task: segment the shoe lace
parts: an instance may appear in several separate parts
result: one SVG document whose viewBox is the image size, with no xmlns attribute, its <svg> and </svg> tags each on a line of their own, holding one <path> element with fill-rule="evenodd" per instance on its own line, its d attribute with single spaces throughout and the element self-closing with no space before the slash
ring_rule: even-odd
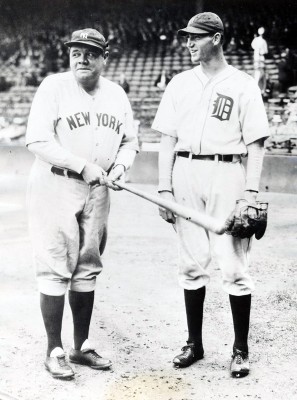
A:
<svg viewBox="0 0 297 400">
<path fill-rule="evenodd" d="M 233 355 L 236 364 L 242 364 L 244 360 L 246 357 L 245 353 L 239 350 L 237 350 L 234 355 L 234 357 Z"/>
<path fill-rule="evenodd" d="M 242 357 L 242 355 L 238 353 L 239 354 L 236 354 L 234 358 L 235 358 L 235 363 L 237 364 L 241 364 L 243 360 Z"/>
<path fill-rule="evenodd" d="M 66 360 L 64 355 L 60 356 L 57 357 L 57 358 L 59 366 L 62 367 L 62 368 L 67 366 Z"/>
<path fill-rule="evenodd" d="M 88 355 L 89 353 L 93 359 L 96 360 L 100 358 L 101 358 L 96 352 L 95 350 L 92 350 L 88 351 Z"/>
</svg>

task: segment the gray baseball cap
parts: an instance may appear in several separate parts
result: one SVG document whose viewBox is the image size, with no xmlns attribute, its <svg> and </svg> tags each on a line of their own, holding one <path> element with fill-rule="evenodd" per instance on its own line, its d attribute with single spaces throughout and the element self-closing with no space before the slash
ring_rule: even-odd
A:
<svg viewBox="0 0 297 400">
<path fill-rule="evenodd" d="M 87 29 L 78 30 L 73 32 L 71 38 L 72 39 L 64 44 L 69 47 L 79 44 L 84 44 L 98 48 L 104 51 L 108 45 L 108 44 L 104 36 L 98 31 L 94 29 L 90 28 L 85 28 Z"/>
<path fill-rule="evenodd" d="M 200 13 L 192 17 L 189 21 L 187 27 L 182 29 L 178 30 L 178 34 L 182 36 L 186 36 L 190 33 L 194 34 L 198 34 L 217 33 L 215 32 L 224 33 L 224 28 L 223 23 L 217 14 L 210 12 L 203 12 L 205 13 Z"/>
</svg>

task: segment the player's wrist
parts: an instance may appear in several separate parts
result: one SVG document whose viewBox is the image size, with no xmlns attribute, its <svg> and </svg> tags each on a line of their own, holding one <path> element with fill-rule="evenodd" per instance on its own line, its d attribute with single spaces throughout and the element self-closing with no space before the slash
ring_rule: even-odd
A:
<svg viewBox="0 0 297 400">
<path fill-rule="evenodd" d="M 254 190 L 245 190 L 244 193 L 244 199 L 250 203 L 252 203 L 256 201 L 258 193 L 258 191 Z"/>
<path fill-rule="evenodd" d="M 120 163 L 113 166 L 115 167 L 111 168 L 114 169 L 118 167 L 122 167 L 125 173 L 127 169 L 125 165 Z"/>
</svg>

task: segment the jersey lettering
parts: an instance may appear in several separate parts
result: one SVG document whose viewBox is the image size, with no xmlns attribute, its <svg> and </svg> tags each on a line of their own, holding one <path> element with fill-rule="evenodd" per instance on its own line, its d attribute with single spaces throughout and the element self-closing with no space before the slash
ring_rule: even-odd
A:
<svg viewBox="0 0 297 400">
<path fill-rule="evenodd" d="M 83 112 L 81 113 L 84 119 L 86 125 L 90 125 L 90 113 L 88 112 L 85 113 Z"/>
<path fill-rule="evenodd" d="M 109 119 L 107 114 L 103 114 L 102 119 L 102 124 L 103 126 L 107 126 L 108 125 Z"/>
<path fill-rule="evenodd" d="M 214 102 L 214 108 L 211 117 L 217 118 L 221 121 L 225 121 L 230 119 L 230 117 L 232 110 L 234 102 L 232 98 L 221 94 L 217 92 L 217 98 Z"/>
<path fill-rule="evenodd" d="M 68 123 L 70 129 L 72 130 L 75 128 L 81 127 L 86 125 L 90 125 L 90 116 L 89 112 L 85 113 L 81 112 L 77 112 L 79 113 L 76 113 L 72 116 L 66 117 L 66 119 Z"/>
<path fill-rule="evenodd" d="M 82 113 L 77 112 L 79 113 L 74 114 L 76 121 L 79 127 L 81 127 L 85 125 L 80 122 L 80 116 L 78 116 Z"/>
<path fill-rule="evenodd" d="M 104 113 L 99 113 L 101 114 L 96 113 L 97 121 L 97 126 L 99 126 L 108 127 L 114 131 L 118 134 L 120 134 L 120 129 L 123 124 L 118 120 L 117 120 L 115 116 Z M 90 113 L 88 112 L 78 112 L 70 116 L 66 117 L 69 127 L 71 130 L 76 129 L 82 127 L 86 125 L 90 125 Z"/>
<path fill-rule="evenodd" d="M 123 124 L 113 116 L 103 113 L 105 114 L 100 113 L 99 115 L 98 113 L 96 114 L 97 118 L 98 126 L 102 126 L 101 125 L 105 127 L 107 126 L 112 129 L 118 134 L 120 134 L 120 129 Z"/>
</svg>

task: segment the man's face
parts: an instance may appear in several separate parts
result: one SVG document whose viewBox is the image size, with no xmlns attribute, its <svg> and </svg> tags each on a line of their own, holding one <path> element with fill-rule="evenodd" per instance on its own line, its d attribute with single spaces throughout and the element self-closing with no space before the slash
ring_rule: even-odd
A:
<svg viewBox="0 0 297 400">
<path fill-rule="evenodd" d="M 84 45 L 75 45 L 70 48 L 70 67 L 76 78 L 78 82 L 85 83 L 96 81 L 99 77 L 101 73 L 104 66 L 104 62 L 103 51 L 100 49 L 92 46 Z"/>
<path fill-rule="evenodd" d="M 213 37 L 214 35 L 209 33 L 205 34 L 192 34 L 190 33 L 187 37 L 187 46 L 191 56 L 192 63 L 196 64 L 200 62 L 208 62 L 212 58 L 214 45 L 213 42 Z"/>
</svg>

